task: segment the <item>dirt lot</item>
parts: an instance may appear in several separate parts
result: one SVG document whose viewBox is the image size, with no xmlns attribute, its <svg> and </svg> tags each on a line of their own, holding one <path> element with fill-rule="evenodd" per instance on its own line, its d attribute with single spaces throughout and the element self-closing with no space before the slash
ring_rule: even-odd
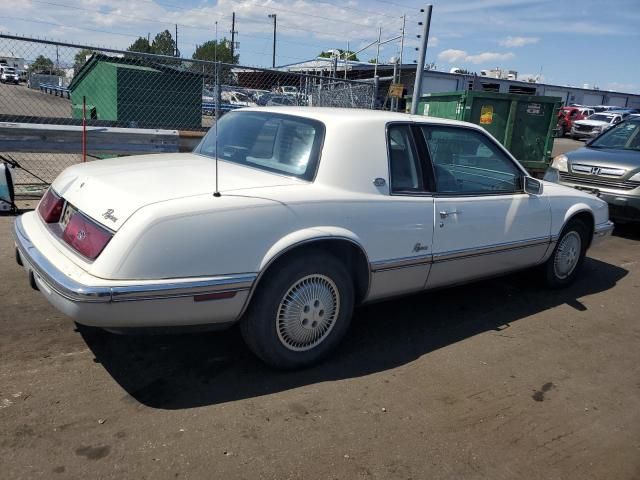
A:
<svg viewBox="0 0 640 480">
<path fill-rule="evenodd" d="M 591 252 L 580 280 L 568 290 L 546 291 L 528 273 L 360 308 L 347 340 L 327 363 L 309 370 L 284 374 L 266 368 L 245 349 L 236 328 L 226 332 L 176 336 L 124 337 L 75 326 L 28 286 L 26 275 L 15 263 L 10 231 L 12 219 L 0 217 L 0 454 L 3 478 L 261 478 L 382 479 L 459 478 L 640 479 L 640 244 L 640 230 L 628 228 Z"/>
</svg>

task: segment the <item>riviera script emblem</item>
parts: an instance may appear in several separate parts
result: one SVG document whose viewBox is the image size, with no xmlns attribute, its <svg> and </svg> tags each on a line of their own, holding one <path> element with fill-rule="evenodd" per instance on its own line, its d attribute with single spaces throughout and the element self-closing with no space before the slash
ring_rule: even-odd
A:
<svg viewBox="0 0 640 480">
<path fill-rule="evenodd" d="M 110 220 L 115 223 L 116 221 L 117 223 L 118 218 L 113 215 L 114 211 L 114 209 L 107 209 L 102 215 L 104 219 Z"/>
<path fill-rule="evenodd" d="M 416 243 L 414 246 L 413 251 L 417 253 L 417 252 L 424 251 L 428 250 L 429 247 L 428 246 L 424 246 L 420 243 Z"/>
</svg>

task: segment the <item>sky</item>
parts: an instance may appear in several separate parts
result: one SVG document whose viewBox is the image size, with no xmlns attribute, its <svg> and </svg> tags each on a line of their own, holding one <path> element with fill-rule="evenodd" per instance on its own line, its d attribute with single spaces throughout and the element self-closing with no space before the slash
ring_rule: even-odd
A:
<svg viewBox="0 0 640 480">
<path fill-rule="evenodd" d="M 271 67 L 273 21 L 268 14 L 277 15 L 277 38 L 276 65 L 283 65 L 311 59 L 323 50 L 341 48 L 356 51 L 377 40 L 381 28 L 382 41 L 399 36 L 402 30 L 402 15 L 406 15 L 403 63 L 412 63 L 417 58 L 418 35 L 422 28 L 418 24 L 425 16 L 420 11 L 426 4 L 413 0 L 149 0 L 0 0 L 0 32 L 85 44 L 124 49 L 138 37 L 168 29 L 173 32 L 177 23 L 181 55 L 190 57 L 196 45 L 215 38 L 216 22 L 219 38 L 230 37 L 231 13 L 235 12 L 241 65 Z M 640 0 L 433 0 L 433 14 L 426 62 L 435 62 L 438 70 L 448 71 L 455 66 L 476 72 L 497 67 L 519 71 L 519 79 L 534 77 L 545 83 L 589 87 L 640 94 Z M 400 40 L 382 45 L 379 56 L 381 64 L 400 54 Z M 376 56 L 375 44 L 358 55 L 362 61 Z M 0 53 L 16 46 L 0 38 Z M 34 50 L 32 45 L 24 55 L 28 58 Z"/>
</svg>

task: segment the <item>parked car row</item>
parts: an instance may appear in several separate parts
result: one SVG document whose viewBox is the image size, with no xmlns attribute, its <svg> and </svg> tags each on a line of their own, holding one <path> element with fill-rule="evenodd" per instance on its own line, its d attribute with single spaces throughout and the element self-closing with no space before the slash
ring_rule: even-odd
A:
<svg viewBox="0 0 640 480">
<path fill-rule="evenodd" d="M 564 107 L 559 110 L 556 131 L 556 136 L 562 138 L 569 132 L 572 139 L 590 138 L 594 138 L 604 131 L 619 123 L 631 115 L 640 114 L 639 109 L 602 106 L 598 106 L 590 107 L 574 105 L 572 106 Z"/>
<path fill-rule="evenodd" d="M 227 86 L 222 86 L 220 95 L 221 99 L 221 104 L 220 108 L 223 113 L 242 107 L 267 106 L 306 106 L 308 102 L 306 96 L 300 93 L 296 86 L 283 86 L 275 88 L 273 91 L 258 89 L 244 89 Z M 203 88 L 203 93 L 202 100 L 203 104 L 202 108 L 205 115 L 213 115 L 215 111 L 215 87 Z"/>
</svg>

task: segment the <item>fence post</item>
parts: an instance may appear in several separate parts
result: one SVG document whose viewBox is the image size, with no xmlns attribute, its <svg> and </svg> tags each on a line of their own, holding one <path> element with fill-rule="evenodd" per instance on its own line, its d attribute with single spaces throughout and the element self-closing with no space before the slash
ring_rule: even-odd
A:
<svg viewBox="0 0 640 480">
<path fill-rule="evenodd" d="M 376 75 L 374 78 L 373 87 L 373 95 L 371 107 L 373 109 L 377 108 L 376 107 L 376 103 L 378 95 L 379 87 L 379 76 Z"/>
</svg>

